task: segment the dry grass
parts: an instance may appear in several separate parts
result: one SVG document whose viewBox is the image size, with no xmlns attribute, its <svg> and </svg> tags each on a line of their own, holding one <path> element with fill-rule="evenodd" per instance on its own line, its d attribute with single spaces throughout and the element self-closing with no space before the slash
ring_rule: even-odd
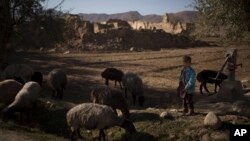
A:
<svg viewBox="0 0 250 141">
<path fill-rule="evenodd" d="M 53 101 L 58 108 L 45 109 L 39 110 L 39 114 L 37 114 L 31 124 L 27 126 L 18 124 L 15 120 L 4 124 L 0 129 L 7 130 L 17 130 L 18 135 L 22 134 L 34 139 L 32 135 L 37 136 L 43 140 L 62 140 L 69 137 L 69 131 L 66 124 L 65 115 L 70 106 L 64 106 L 68 103 L 76 104 L 86 102 L 90 102 L 89 95 L 92 88 L 97 85 L 105 84 L 100 75 L 101 71 L 108 67 L 115 67 L 127 72 L 129 71 L 138 73 L 142 77 L 145 87 L 146 102 L 144 108 L 140 108 L 131 104 L 131 97 L 128 102 L 133 112 L 131 117 L 134 122 L 139 133 L 132 136 L 127 135 L 119 128 L 112 128 L 107 131 L 108 140 L 195 140 L 199 140 L 203 133 L 197 134 L 198 131 L 204 129 L 202 125 L 204 115 L 200 114 L 194 117 L 184 118 L 177 113 L 174 120 L 164 120 L 159 118 L 159 113 L 167 109 L 180 107 L 179 99 L 176 96 L 176 89 L 178 82 L 178 78 L 181 68 L 181 57 L 184 55 L 190 55 L 193 59 L 193 66 L 196 72 L 206 69 L 219 70 L 224 60 L 224 56 L 227 48 L 219 47 L 208 47 L 206 48 L 172 49 L 159 51 L 154 51 L 130 53 L 95 53 L 69 54 L 65 55 L 61 54 L 31 53 L 19 53 L 19 59 L 14 59 L 13 62 L 24 63 L 30 64 L 35 70 L 39 70 L 46 75 L 54 68 L 63 68 L 68 72 L 69 84 L 65 92 L 64 100 L 60 102 Z M 242 80 L 250 80 L 250 67 L 248 67 L 250 60 L 250 46 L 239 46 L 239 57 L 238 62 L 243 64 L 243 68 L 238 68 L 237 73 L 237 79 Z M 95 139 L 98 133 L 94 131 L 93 135 L 85 131 L 81 132 L 88 140 Z M 50 93 L 44 84 L 43 97 L 50 97 Z M 194 101 L 197 101 L 207 98 L 197 94 Z M 244 83 L 250 87 L 250 81 Z M 147 109 L 150 107 L 157 108 L 153 110 Z M 215 131 L 207 129 L 208 133 Z M 198 82 L 196 85 L 198 94 Z M 226 133 L 224 130 L 218 132 Z M 64 137 L 59 138 L 55 136 Z M 243 122 L 249 122 L 249 120 Z"/>
</svg>

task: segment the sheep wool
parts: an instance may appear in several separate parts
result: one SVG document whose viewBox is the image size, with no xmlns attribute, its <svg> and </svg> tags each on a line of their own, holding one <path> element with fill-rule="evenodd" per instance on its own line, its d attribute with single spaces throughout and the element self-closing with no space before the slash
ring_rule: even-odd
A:
<svg viewBox="0 0 250 141">
<path fill-rule="evenodd" d="M 128 72 L 130 73 L 126 73 L 123 78 L 123 82 L 122 80 L 124 86 L 128 89 L 128 91 L 137 95 L 138 96 L 143 95 L 143 84 L 141 78 L 136 74 L 132 73 Z"/>
<path fill-rule="evenodd" d="M 110 106 L 114 111 L 116 114 L 116 109 L 122 110 L 121 111 L 123 114 L 124 118 L 129 118 L 129 112 L 127 103 L 125 99 L 121 90 L 115 88 L 111 88 L 107 86 L 99 86 L 101 87 L 96 87 L 96 88 L 92 90 L 91 94 L 91 98 L 94 103 L 104 104 Z"/>
<path fill-rule="evenodd" d="M 0 103 L 10 104 L 12 102 L 19 91 L 20 89 L 21 91 L 22 85 L 22 84 L 14 80 L 10 79 L 11 80 L 5 80 L 1 82 L 0 83 Z"/>
<path fill-rule="evenodd" d="M 76 130 L 83 127 L 83 128 L 91 130 L 92 129 L 102 129 L 111 127 L 117 125 L 121 125 L 123 121 L 123 119 L 118 117 L 109 106 L 91 103 L 84 103 L 70 109 L 67 114 L 67 121 L 72 131 Z"/>
<path fill-rule="evenodd" d="M 17 94 L 14 101 L 8 106 L 8 109 L 14 108 L 12 109 L 28 108 L 32 108 L 33 104 L 34 103 L 36 102 L 40 95 L 41 88 L 39 84 L 36 82 L 34 82 L 30 81 L 32 82 L 27 82 L 23 87 Z"/>
<path fill-rule="evenodd" d="M 5 68 L 4 72 L 4 76 L 7 78 L 18 77 L 22 79 L 23 81 L 28 82 L 30 79 L 31 81 L 31 78 L 33 74 L 33 69 L 29 66 L 25 64 L 12 64 L 14 65 L 10 65 Z"/>
<path fill-rule="evenodd" d="M 63 92 L 67 84 L 67 76 L 65 71 L 61 69 L 55 69 L 51 71 L 48 76 L 48 85 L 53 91 L 55 97 L 62 99 L 63 95 Z"/>
</svg>

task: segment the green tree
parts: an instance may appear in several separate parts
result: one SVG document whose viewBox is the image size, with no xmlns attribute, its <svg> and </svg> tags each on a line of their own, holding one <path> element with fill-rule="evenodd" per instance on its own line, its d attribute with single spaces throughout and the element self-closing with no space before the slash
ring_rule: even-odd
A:
<svg viewBox="0 0 250 141">
<path fill-rule="evenodd" d="M 250 29 L 250 0 L 194 0 L 193 3 L 194 8 L 198 11 L 198 19 L 196 27 L 196 31 L 197 35 L 201 36 L 206 35 L 218 35 L 223 38 L 232 40 L 233 39 L 237 40 L 238 39 L 242 39 L 247 35 L 249 35 Z"/>
<path fill-rule="evenodd" d="M 5 53 L 7 47 L 9 43 L 11 37 L 16 27 L 22 23 L 30 20 L 35 16 L 42 11 L 42 7 L 41 2 L 44 2 L 44 0 L 0 0 L 0 59 L 2 59 L 2 58 Z"/>
</svg>

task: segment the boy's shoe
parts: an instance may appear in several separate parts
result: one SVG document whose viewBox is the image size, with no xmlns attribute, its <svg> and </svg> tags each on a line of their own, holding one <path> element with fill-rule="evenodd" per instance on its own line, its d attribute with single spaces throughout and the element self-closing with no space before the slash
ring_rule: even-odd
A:
<svg viewBox="0 0 250 141">
<path fill-rule="evenodd" d="M 187 112 L 186 116 L 193 116 L 194 114 L 194 110 L 192 109 L 190 109 L 188 113 Z"/>
<path fill-rule="evenodd" d="M 183 109 L 183 114 L 182 115 L 184 116 L 188 113 L 188 109 Z"/>
</svg>

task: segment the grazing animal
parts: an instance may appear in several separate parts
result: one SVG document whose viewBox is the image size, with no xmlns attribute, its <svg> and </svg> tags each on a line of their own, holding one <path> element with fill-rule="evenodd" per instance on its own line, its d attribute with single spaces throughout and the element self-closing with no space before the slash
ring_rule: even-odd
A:
<svg viewBox="0 0 250 141">
<path fill-rule="evenodd" d="M 14 80 L 10 79 L 11 80 L 5 80 L 0 82 L 0 103 L 3 103 L 7 105 L 11 103 L 15 98 L 15 97 L 20 90 L 21 90 L 22 86 L 22 84 Z"/>
<path fill-rule="evenodd" d="M 53 96 L 56 98 L 62 99 L 63 98 L 63 94 L 65 87 L 66 89 L 67 81 L 67 76 L 65 71 L 61 69 L 55 69 L 51 71 L 48 75 L 48 85 L 51 89 L 53 92 Z"/>
<path fill-rule="evenodd" d="M 111 107 L 116 114 L 117 114 L 116 109 L 118 109 L 122 111 L 123 117 L 128 119 L 130 115 L 127 103 L 124 97 L 123 96 L 123 92 L 120 90 L 114 88 L 110 88 L 107 86 L 103 87 L 96 87 L 96 88 L 92 90 L 91 94 L 91 98 L 93 103 L 97 103 L 107 105 Z"/>
<path fill-rule="evenodd" d="M 121 83 L 124 73 L 122 71 L 115 68 L 106 68 L 101 74 L 102 78 L 106 79 L 105 80 L 105 84 L 108 85 L 109 85 L 109 80 L 115 81 L 115 86 L 116 88 L 116 84 L 118 81 L 122 90 L 122 86 Z"/>
<path fill-rule="evenodd" d="M 214 92 L 217 93 L 217 86 L 221 87 L 220 86 L 220 85 L 226 78 L 227 80 L 227 75 L 226 75 L 222 73 L 221 72 L 217 80 L 215 80 L 216 77 L 218 72 L 217 71 L 209 70 L 204 70 L 200 72 L 197 75 L 197 80 L 201 83 L 200 86 L 200 93 L 203 94 L 203 86 L 207 92 L 210 93 L 208 89 L 207 88 L 207 83 L 215 84 L 215 88 Z"/>
<path fill-rule="evenodd" d="M 5 77 L 4 81 L 5 80 L 14 80 L 22 84 L 23 86 L 25 83 L 23 79 L 19 77 L 14 76 L 12 77 Z"/>
<path fill-rule="evenodd" d="M 26 82 L 30 81 L 34 71 L 33 70 L 31 67 L 25 64 L 11 64 L 13 65 L 9 65 L 5 68 L 4 72 L 4 76 L 5 80 L 7 78 L 12 78 L 12 79 L 16 78 L 20 78 L 25 82 Z"/>
<path fill-rule="evenodd" d="M 125 97 L 127 97 L 127 91 L 129 91 L 132 95 L 133 100 L 133 104 L 136 104 L 136 97 L 138 97 L 138 101 L 140 106 L 143 106 L 145 100 L 144 95 L 143 84 L 141 78 L 136 74 L 128 72 L 128 73 L 125 74 L 122 80 L 123 85 L 125 88 Z"/>
<path fill-rule="evenodd" d="M 9 116 L 13 113 L 16 112 L 20 112 L 21 114 L 21 115 L 25 113 L 27 114 L 27 119 L 29 119 L 30 111 L 33 109 L 31 108 L 35 108 L 36 104 L 37 101 L 40 96 L 41 87 L 40 86 L 37 82 L 28 82 L 24 84 L 23 88 L 19 91 L 15 97 L 14 101 L 3 110 L 4 115 Z"/>
<path fill-rule="evenodd" d="M 74 107 L 68 111 L 66 116 L 67 120 L 67 122 L 71 130 L 71 141 L 75 140 L 74 139 L 75 134 L 78 134 L 79 138 L 83 138 L 80 133 L 80 128 L 84 128 L 88 130 L 100 129 L 99 130 L 99 141 L 103 140 L 105 141 L 105 135 L 104 130 L 115 126 L 120 126 L 120 127 L 125 129 L 127 132 L 132 133 L 136 132 L 135 126 L 134 126 L 132 122 L 124 118 L 120 117 L 117 116 L 109 106 L 92 103 L 84 103 Z"/>
<path fill-rule="evenodd" d="M 41 72 L 35 71 L 32 76 L 31 78 L 31 82 L 32 81 L 39 83 L 41 86 L 43 82 L 43 74 Z"/>
</svg>

